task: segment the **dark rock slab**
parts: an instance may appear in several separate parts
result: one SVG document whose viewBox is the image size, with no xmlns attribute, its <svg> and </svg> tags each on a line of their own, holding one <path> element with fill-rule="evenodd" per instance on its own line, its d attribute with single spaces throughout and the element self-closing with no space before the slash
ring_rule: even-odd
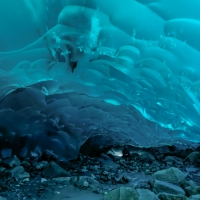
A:
<svg viewBox="0 0 200 200">
<path fill-rule="evenodd" d="M 20 166 L 20 161 L 16 156 L 12 156 L 14 157 L 8 158 L 2 161 L 2 163 L 4 166 L 12 168 L 12 167 L 16 166 Z"/>
<path fill-rule="evenodd" d="M 68 171 L 66 171 L 53 161 L 52 161 L 43 169 L 42 173 L 43 177 L 48 178 L 63 177 L 65 177 L 69 175 L 67 172 Z"/>
</svg>

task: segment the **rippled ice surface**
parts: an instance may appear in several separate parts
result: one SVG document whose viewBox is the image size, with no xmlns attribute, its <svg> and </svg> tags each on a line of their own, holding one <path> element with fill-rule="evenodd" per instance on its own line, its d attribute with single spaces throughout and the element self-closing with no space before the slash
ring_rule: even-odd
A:
<svg viewBox="0 0 200 200">
<path fill-rule="evenodd" d="M 0 53 L 0 136 L 3 148 L 17 144 L 14 149 L 25 156 L 31 152 L 39 153 L 44 149 L 48 149 L 68 159 L 76 157 L 81 145 L 90 138 L 94 143 L 103 147 L 110 144 L 130 144 L 143 147 L 170 144 L 174 141 L 200 141 L 199 133 L 200 113 L 200 43 L 199 39 L 200 31 L 200 2 L 195 0 L 133 0 L 119 1 L 111 0 L 107 1 L 97 0 L 17 0 L 1 0 L 0 5 Z"/>
</svg>

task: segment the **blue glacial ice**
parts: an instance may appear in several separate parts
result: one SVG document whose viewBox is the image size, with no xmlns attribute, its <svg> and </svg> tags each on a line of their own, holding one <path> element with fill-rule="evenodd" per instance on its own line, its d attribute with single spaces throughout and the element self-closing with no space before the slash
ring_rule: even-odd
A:
<svg viewBox="0 0 200 200">
<path fill-rule="evenodd" d="M 107 1 L 97 0 L 17 0 L 1 0 L 0 5 L 1 18 L 0 43 L 0 141 L 6 141 L 2 148 L 7 148 L 14 144 L 23 155 L 48 149 L 68 159 L 76 157 L 81 145 L 90 138 L 102 136 L 99 146 L 128 144 L 145 147 L 171 144 L 176 141 L 181 142 L 191 141 L 200 142 L 200 11 L 200 1 L 192 0 L 131 0 L 121 1 L 111 0 Z"/>
</svg>

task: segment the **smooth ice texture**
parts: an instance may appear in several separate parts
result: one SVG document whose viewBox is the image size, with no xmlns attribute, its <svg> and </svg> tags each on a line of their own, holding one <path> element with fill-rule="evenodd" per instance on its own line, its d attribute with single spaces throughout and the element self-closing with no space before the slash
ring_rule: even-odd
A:
<svg viewBox="0 0 200 200">
<path fill-rule="evenodd" d="M 175 141 L 200 141 L 200 39 L 200 1 L 194 0 L 131 0 L 121 1 L 111 0 L 107 1 L 97 0 L 18 0 L 16 4 L 13 0 L 1 0 L 0 7 L 1 18 L 0 41 L 0 132 L 2 136 L 0 140 L 6 139 L 8 143 L 21 143 L 20 151 L 22 155 L 26 155 L 31 151 L 39 154 L 43 149 L 48 149 L 68 159 L 76 157 L 80 147 L 87 139 L 97 136 L 103 137 L 95 143 L 104 146 L 109 145 L 128 144 L 145 147 L 166 144 L 170 144 Z M 21 137 L 25 138 L 22 143 Z"/>
</svg>

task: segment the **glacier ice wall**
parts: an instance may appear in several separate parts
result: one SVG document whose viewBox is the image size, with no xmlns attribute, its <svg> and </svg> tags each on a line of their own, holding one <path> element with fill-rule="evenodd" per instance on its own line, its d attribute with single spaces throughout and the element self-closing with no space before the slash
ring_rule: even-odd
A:
<svg viewBox="0 0 200 200">
<path fill-rule="evenodd" d="M 49 149 L 66 158 L 75 158 L 80 146 L 90 138 L 101 136 L 101 140 L 95 142 L 103 147 L 110 144 L 115 145 L 129 144 L 144 147 L 170 144 L 175 141 L 200 141 L 199 123 L 200 119 L 200 25 L 199 1 L 194 0 L 149 0 L 104 1 L 100 0 L 48 0 L 44 1 L 36 0 L 18 0 L 17 3 L 11 0 L 2 0 L 0 4 L 1 22 L 0 40 L 0 141 L 4 141 L 2 148 L 10 146 L 23 155 L 33 152 L 39 152 L 45 149 Z"/>
</svg>

